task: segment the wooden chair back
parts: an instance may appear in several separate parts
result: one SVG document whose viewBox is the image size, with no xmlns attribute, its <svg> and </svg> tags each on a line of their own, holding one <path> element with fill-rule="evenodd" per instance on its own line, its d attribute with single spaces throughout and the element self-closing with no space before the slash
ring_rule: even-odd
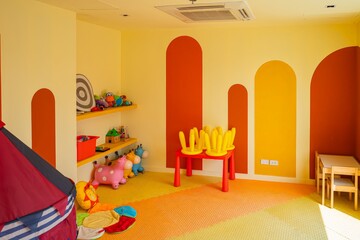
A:
<svg viewBox="0 0 360 240">
<path fill-rule="evenodd" d="M 348 167 L 336 166 L 332 166 L 331 177 L 329 180 L 330 184 L 331 194 L 331 208 L 333 208 L 334 196 L 334 191 L 354 193 L 354 209 L 357 210 L 358 200 L 358 173 L 359 169 L 358 168 Z M 351 176 L 351 178 L 348 178 L 344 176 Z M 351 197 L 351 193 L 349 196 Z M 337 177 L 340 176 L 342 177 Z"/>
</svg>

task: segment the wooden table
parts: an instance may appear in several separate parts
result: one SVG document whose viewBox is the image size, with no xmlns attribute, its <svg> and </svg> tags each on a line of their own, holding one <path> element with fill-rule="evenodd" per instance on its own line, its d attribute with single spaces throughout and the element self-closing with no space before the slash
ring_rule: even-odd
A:
<svg viewBox="0 0 360 240">
<path fill-rule="evenodd" d="M 205 153 L 205 151 L 199 154 L 194 155 L 190 155 L 182 153 L 180 149 L 176 151 L 176 153 L 175 174 L 174 175 L 174 186 L 176 187 L 180 186 L 180 158 L 186 158 L 186 175 L 188 176 L 192 176 L 192 159 L 208 159 L 221 160 L 223 161 L 222 178 L 222 191 L 224 192 L 228 192 L 228 172 L 230 172 L 229 177 L 232 180 L 236 179 L 235 178 L 235 173 L 234 154 L 234 150 L 229 150 L 226 155 L 222 156 L 210 156 Z"/>
<path fill-rule="evenodd" d="M 355 158 L 355 157 L 351 156 L 341 155 L 335 155 L 319 154 L 320 160 L 319 164 L 322 171 L 322 205 L 324 205 L 325 199 L 325 175 L 327 174 L 331 174 L 331 170 L 332 166 L 351 167 L 359 168 L 358 169 L 360 174 L 360 165 Z M 318 186 L 319 182 L 317 182 Z"/>
</svg>

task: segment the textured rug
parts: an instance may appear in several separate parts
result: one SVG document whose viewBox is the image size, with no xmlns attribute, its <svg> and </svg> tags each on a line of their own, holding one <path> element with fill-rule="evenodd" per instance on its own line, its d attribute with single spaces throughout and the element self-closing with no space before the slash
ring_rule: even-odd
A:
<svg viewBox="0 0 360 240">
<path fill-rule="evenodd" d="M 334 209 L 330 209 L 328 201 L 322 207 L 320 195 L 316 193 L 315 186 L 309 185 L 269 182 L 237 179 L 229 182 L 229 192 L 221 192 L 221 178 L 198 176 L 187 177 L 182 174 L 180 187 L 173 187 L 173 174 L 145 172 L 136 177 L 129 179 L 127 183 L 115 190 L 108 186 L 100 186 L 97 190 L 101 203 L 109 203 L 121 206 L 130 205 L 137 210 L 136 224 L 131 228 L 118 234 L 104 234 L 100 240 L 115 239 L 139 240 L 182 239 L 277 239 L 360 239 L 360 211 L 353 211 L 353 202 L 348 200 L 347 195 L 336 196 Z"/>
</svg>

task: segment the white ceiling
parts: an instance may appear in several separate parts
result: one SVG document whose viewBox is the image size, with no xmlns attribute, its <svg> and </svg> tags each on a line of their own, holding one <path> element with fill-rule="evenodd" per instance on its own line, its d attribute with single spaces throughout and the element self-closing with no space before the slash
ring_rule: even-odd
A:
<svg viewBox="0 0 360 240">
<path fill-rule="evenodd" d="M 231 26 L 235 25 L 250 26 L 261 26 L 274 25 L 297 24 L 334 23 L 360 23 L 360 0 L 246 0 L 255 16 L 255 20 L 248 21 L 199 23 L 185 23 L 176 18 L 159 10 L 154 6 L 191 4 L 190 0 L 38 0 L 38 1 L 73 11 L 77 13 L 77 18 L 97 24 L 122 30 L 124 29 L 145 28 L 172 28 L 206 26 Z M 225 2 L 224 0 L 197 0 L 194 4 Z M 335 8 L 326 8 L 326 5 L 335 5 Z M 227 2 L 236 1 L 240 0 L 227 0 Z"/>
</svg>

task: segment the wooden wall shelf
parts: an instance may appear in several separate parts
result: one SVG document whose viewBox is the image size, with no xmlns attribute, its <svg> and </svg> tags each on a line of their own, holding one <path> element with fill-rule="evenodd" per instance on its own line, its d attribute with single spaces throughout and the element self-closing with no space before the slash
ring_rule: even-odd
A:
<svg viewBox="0 0 360 240">
<path fill-rule="evenodd" d="M 105 110 L 101 111 L 89 112 L 77 115 L 77 121 L 81 121 L 82 120 L 105 115 L 117 112 L 119 112 L 131 110 L 137 108 L 137 105 L 135 104 L 131 104 L 133 105 L 117 107 L 106 108 Z"/>
<path fill-rule="evenodd" d="M 135 138 L 130 138 L 125 141 L 121 141 L 117 143 L 112 143 L 114 144 L 107 143 L 99 145 L 100 146 L 108 147 L 111 148 L 107 151 L 103 152 L 96 152 L 95 155 L 92 156 L 88 158 L 81 160 L 77 162 L 77 167 L 81 166 L 94 161 L 98 159 L 106 156 L 128 146 L 137 142 L 137 139 Z"/>
</svg>

